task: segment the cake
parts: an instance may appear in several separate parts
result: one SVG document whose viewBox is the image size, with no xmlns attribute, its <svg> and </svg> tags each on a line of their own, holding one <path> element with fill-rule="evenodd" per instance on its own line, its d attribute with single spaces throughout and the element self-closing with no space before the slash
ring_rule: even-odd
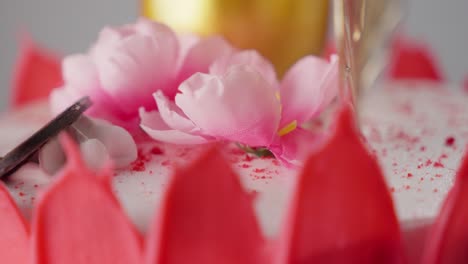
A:
<svg viewBox="0 0 468 264">
<path fill-rule="evenodd" d="M 447 205 L 440 214 L 440 208 L 454 185 L 456 173 L 461 164 L 468 131 L 466 95 L 451 92 L 443 85 L 432 82 L 414 81 L 410 82 L 390 82 L 366 94 L 356 113 L 351 111 L 346 104 L 337 106 L 338 111 L 329 113 L 330 127 L 318 118 L 310 124 L 327 131 L 317 143 L 307 142 L 308 156 L 299 164 L 272 151 L 278 158 L 268 155 L 259 158 L 233 143 L 182 145 L 156 140 L 140 135 L 132 118 L 107 119 L 123 126 L 136 138 L 137 158 L 129 164 L 113 171 L 104 165 L 95 171 L 86 169 L 75 144 L 67 137 L 61 139 L 68 154 L 67 164 L 53 177 L 35 164 L 26 164 L 5 182 L 9 194 L 2 193 L 1 230 L 10 230 L 0 250 L 9 249 L 8 241 L 21 241 L 5 253 L 6 259 L 37 263 L 402 263 L 415 263 L 421 259 L 435 261 L 450 250 L 443 247 L 444 243 L 454 242 L 437 232 L 447 228 L 446 214 L 456 215 Z M 44 100 L 28 104 L 3 116 L 0 122 L 1 150 L 7 152 L 51 119 L 49 101 Z M 341 167 L 333 168 L 334 154 Z M 355 122 L 360 125 L 363 139 L 355 126 Z M 159 97 L 159 111 L 165 101 Z M 22 213 L 15 214 L 15 205 Z M 182 217 L 194 222 L 185 223 Z M 314 180 L 325 184 L 313 184 Z"/>
</svg>

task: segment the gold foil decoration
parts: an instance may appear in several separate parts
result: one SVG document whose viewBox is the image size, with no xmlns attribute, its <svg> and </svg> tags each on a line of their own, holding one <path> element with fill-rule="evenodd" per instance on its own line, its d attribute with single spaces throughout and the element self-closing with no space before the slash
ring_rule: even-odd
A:
<svg viewBox="0 0 468 264">
<path fill-rule="evenodd" d="M 340 56 L 340 69 L 343 81 L 342 88 L 342 97 L 350 97 L 353 102 L 367 89 L 369 89 L 375 82 L 384 69 L 387 61 L 388 50 L 394 30 L 396 29 L 402 17 L 401 0 L 334 0 L 334 28 L 338 46 L 338 52 Z"/>
<path fill-rule="evenodd" d="M 297 60 L 308 54 L 320 54 L 326 38 L 329 1 L 325 0 L 142 0 L 143 14 L 148 17 L 166 23 L 181 32 L 195 32 L 203 35 L 214 34 L 222 34 L 237 47 L 244 49 L 257 49 L 266 57 L 272 61 L 280 75 Z"/>
</svg>

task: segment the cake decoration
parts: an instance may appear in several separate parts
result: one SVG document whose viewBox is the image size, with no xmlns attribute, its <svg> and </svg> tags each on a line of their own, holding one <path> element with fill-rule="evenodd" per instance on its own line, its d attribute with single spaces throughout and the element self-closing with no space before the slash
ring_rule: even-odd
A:
<svg viewBox="0 0 468 264">
<path fill-rule="evenodd" d="M 11 197 L 9 192 L 1 182 L 0 185 L 0 254 L 0 262 L 5 263 L 26 264 L 29 260 L 29 255 L 27 254 L 29 251 L 29 231 L 30 229 L 23 216 L 18 209 L 16 204 Z"/>
<path fill-rule="evenodd" d="M 73 125 L 73 123 L 77 121 L 84 111 L 90 107 L 92 103 L 88 97 L 84 97 L 70 106 L 63 112 L 27 139 L 5 155 L 0 161 L 0 178 L 5 178 L 13 173 L 21 166 L 28 161 L 41 150 L 42 147 L 54 137 L 58 135 L 59 133 Z"/>
<path fill-rule="evenodd" d="M 137 159 L 137 147 L 135 142 L 130 133 L 118 126 L 113 125 L 105 120 L 93 119 L 83 116 L 78 119 L 68 131 L 72 134 L 79 144 L 81 154 L 87 165 L 94 169 L 100 168 L 104 161 L 109 157 L 113 162 L 113 166 L 118 169 L 125 168 Z M 62 166 L 65 160 L 65 154 L 57 140 L 52 140 L 39 151 L 38 157 L 40 166 L 51 175 L 55 174 Z"/>
<path fill-rule="evenodd" d="M 272 263 L 267 241 L 263 236 L 255 215 L 252 201 L 254 197 L 244 190 L 238 177 L 221 153 L 216 147 L 210 147 L 196 161 L 187 167 L 176 170 L 163 199 L 161 210 L 157 211 L 147 243 L 148 263 L 171 263 L 175 264 L 194 263 L 214 264 L 221 263 Z"/>
<path fill-rule="evenodd" d="M 143 263 L 142 258 L 142 238 L 125 215 L 112 191 L 111 182 L 112 173 L 109 164 L 102 171 L 94 172 L 87 169 L 80 156 L 77 146 L 67 137 L 62 137 L 61 141 L 67 153 L 67 163 L 64 169 L 59 173 L 58 178 L 39 199 L 32 223 L 32 256 L 34 263 L 52 264 L 57 263 L 85 263 L 89 264 L 98 263 Z M 29 252 L 23 252 L 26 256 Z"/>
<path fill-rule="evenodd" d="M 387 66 L 388 70 L 387 70 L 384 78 L 395 81 L 406 81 L 411 80 L 418 81 L 425 80 L 434 81 L 440 83 L 444 81 L 444 79 L 441 66 L 428 43 L 417 41 L 407 36 L 400 34 L 399 36 L 393 39 L 390 46 L 389 63 Z M 336 45 L 332 42 L 327 44 L 322 57 L 328 57 L 336 53 Z"/>
<path fill-rule="evenodd" d="M 466 205 L 468 201 L 468 156 L 465 156 L 460 168 L 457 173 L 456 179 L 452 188 L 446 198 L 439 214 L 430 230 L 430 239 L 426 239 L 426 245 L 423 259 L 421 263 L 433 264 L 440 263 L 451 264 L 468 263 L 468 258 L 466 251 L 468 232 L 467 219 L 468 221 L 468 209 Z"/>
<path fill-rule="evenodd" d="M 57 56 L 35 44 L 28 36 L 21 37 L 20 52 L 15 71 L 11 105 L 15 107 L 18 107 L 34 101 L 46 98 L 53 89 L 63 84 L 62 76 L 60 70 L 60 60 Z"/>
<path fill-rule="evenodd" d="M 445 78 L 442 71 L 439 67 L 440 64 L 437 61 L 435 56 L 426 44 L 411 40 L 407 37 L 400 36 L 393 41 L 390 57 L 389 66 L 389 72 L 390 78 L 406 80 L 410 79 L 425 80 L 440 82 L 444 82 Z"/>
<path fill-rule="evenodd" d="M 58 113 L 77 98 L 86 95 L 90 96 L 95 103 L 88 113 L 91 116 L 107 120 L 117 125 L 122 126 L 133 132 L 138 129 L 138 108 L 143 107 L 149 110 L 154 110 L 156 106 L 152 97 L 153 93 L 159 90 L 164 92 L 168 97 L 173 98 L 177 90 L 180 76 L 190 75 L 196 72 L 207 72 L 208 66 L 214 58 L 230 52 L 233 48 L 223 40 L 213 37 L 197 41 L 192 38 L 178 36 L 169 28 L 165 25 L 141 18 L 136 23 L 115 28 L 106 27 L 102 30 L 97 41 L 87 54 L 70 55 L 64 59 L 62 69 L 65 83 L 63 87 L 53 91 L 50 98 L 53 113 Z"/>
<path fill-rule="evenodd" d="M 343 106 L 338 115 L 334 129 L 326 143 L 306 159 L 304 167 L 300 173 L 296 189 L 293 193 L 290 210 L 279 242 L 285 244 L 284 255 L 279 263 L 404 263 L 405 255 L 402 248 L 399 224 L 393 206 L 392 200 L 379 166 L 362 141 L 351 108 Z"/>
<path fill-rule="evenodd" d="M 64 59 L 63 66 L 64 86 L 53 91 L 50 98 L 53 112 L 58 112 L 77 96 L 89 95 L 96 104 L 87 112 L 91 116 L 101 118 L 124 127 L 134 134 L 138 132 L 136 124 L 141 121 L 141 128 L 152 138 L 159 141 L 180 144 L 198 144 L 214 141 L 235 142 L 248 147 L 258 147 L 268 149 L 280 160 L 288 165 L 299 164 L 299 155 L 298 139 L 312 142 L 321 136 L 305 130 L 303 125 L 320 114 L 336 96 L 338 91 L 338 57 L 331 56 L 331 62 L 312 56 L 306 56 L 292 66 L 280 83 L 273 65 L 255 51 L 237 51 L 220 37 L 198 38 L 194 36 L 178 36 L 163 24 L 140 19 L 135 24 L 103 29 L 97 42 L 87 54 L 69 56 Z"/>
<path fill-rule="evenodd" d="M 250 147 L 266 147 L 278 158 L 286 163 L 298 162 L 298 154 L 293 141 L 297 137 L 317 137 L 312 133 L 307 134 L 302 125 L 318 115 L 336 97 L 338 85 L 337 70 L 338 72 L 337 57 L 332 57 L 330 63 L 322 59 L 310 56 L 302 59 L 287 72 L 282 83 L 277 83 L 272 67 L 256 52 L 241 52 L 231 57 L 232 64 L 222 67 L 216 60 L 209 74 L 196 74 L 182 83 L 173 103 L 160 92 L 155 93 L 155 99 L 158 106 L 158 112 L 149 113 L 141 111 L 141 127 L 153 138 L 160 141 L 172 143 L 198 144 L 218 140 L 241 143 Z"/>
<path fill-rule="evenodd" d="M 464 89 L 467 93 L 468 91 L 468 76 L 467 76 L 464 82 Z"/>
</svg>

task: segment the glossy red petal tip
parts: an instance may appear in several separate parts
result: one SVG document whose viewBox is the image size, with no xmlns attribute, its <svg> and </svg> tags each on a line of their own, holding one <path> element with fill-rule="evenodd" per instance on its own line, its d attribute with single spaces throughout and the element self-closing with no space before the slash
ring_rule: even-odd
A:
<svg viewBox="0 0 468 264">
<path fill-rule="evenodd" d="M 433 264 L 437 264 L 441 263 L 446 264 L 468 263 L 468 257 L 466 249 L 468 248 L 468 160 L 468 153 L 463 160 L 460 168 L 457 173 L 457 177 L 454 185 L 450 191 L 443 205 L 438 217 L 436 219 L 426 240 L 426 245 L 422 263 Z"/>
<path fill-rule="evenodd" d="M 390 61 L 389 74 L 391 79 L 398 80 L 429 80 L 439 82 L 444 81 L 444 77 L 435 56 L 426 44 L 410 40 L 400 37 L 393 42 L 390 57 Z"/>
<path fill-rule="evenodd" d="M 254 213 L 251 197 L 242 187 L 238 177 L 216 149 L 212 148 L 190 166 L 178 170 L 168 188 L 159 217 L 154 223 L 153 231 L 150 235 L 147 252 L 148 256 L 148 263 L 164 263 L 168 264 L 197 263 L 209 264 L 226 263 L 267 263 L 264 255 L 265 243 Z"/>
<path fill-rule="evenodd" d="M 77 148 L 69 137 L 61 136 L 67 154 L 68 164 L 49 188 L 40 199 L 34 216 L 32 234 L 34 263 L 45 263 L 49 264 L 62 263 L 76 264 L 81 263 L 95 264 L 102 263 L 142 263 L 143 259 L 142 248 L 142 238 L 127 218 L 119 203 L 111 191 L 110 182 L 102 180 L 84 166 Z"/>
<path fill-rule="evenodd" d="M 30 250 L 29 249 L 29 234 L 28 227 L 24 218 L 19 211 L 14 201 L 11 197 L 7 189 L 0 182 L 0 251 L 0 263 L 11 263 L 24 264 L 29 263 Z"/>
<path fill-rule="evenodd" d="M 284 243 L 280 248 L 282 263 L 388 263 L 404 263 L 404 255 L 401 245 L 399 224 L 393 207 L 392 200 L 379 167 L 375 159 L 370 155 L 362 141 L 354 120 L 353 112 L 349 107 L 345 107 L 338 115 L 336 129 L 330 139 L 321 149 L 309 156 L 302 171 L 290 208 L 290 216 L 284 226 L 283 236 L 279 239 Z"/>
<path fill-rule="evenodd" d="M 11 105 L 15 107 L 41 99 L 46 98 L 53 89 L 58 87 L 63 84 L 60 59 L 56 56 L 38 46 L 31 40 L 27 37 L 21 37 L 20 53 L 16 63 L 16 67 L 13 79 L 13 83 L 12 100 Z"/>
</svg>

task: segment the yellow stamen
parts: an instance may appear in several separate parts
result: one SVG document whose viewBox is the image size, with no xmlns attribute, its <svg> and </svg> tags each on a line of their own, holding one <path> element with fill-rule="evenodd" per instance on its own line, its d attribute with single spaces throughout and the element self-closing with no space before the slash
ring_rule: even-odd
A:
<svg viewBox="0 0 468 264">
<path fill-rule="evenodd" d="M 281 96 L 279 91 L 278 90 L 275 94 L 275 96 L 279 102 L 281 100 Z"/>
<path fill-rule="evenodd" d="M 298 121 L 294 120 L 279 130 L 278 133 L 279 136 L 283 136 L 290 133 L 296 129 L 297 127 L 297 122 Z"/>
</svg>

